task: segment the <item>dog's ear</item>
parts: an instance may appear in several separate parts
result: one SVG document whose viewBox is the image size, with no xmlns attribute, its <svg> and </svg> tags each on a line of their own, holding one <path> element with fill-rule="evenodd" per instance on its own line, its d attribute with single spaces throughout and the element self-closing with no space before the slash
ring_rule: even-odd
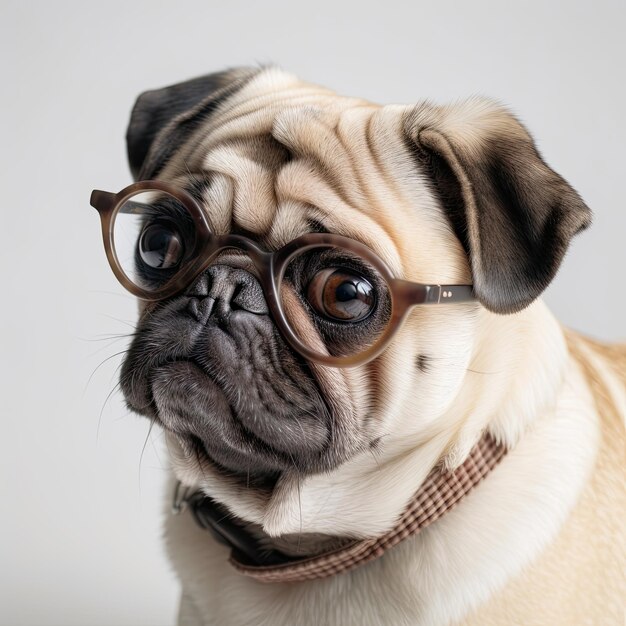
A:
<svg viewBox="0 0 626 626">
<path fill-rule="evenodd" d="M 430 180 L 457 235 L 469 256 L 475 292 L 480 302 L 492 312 L 509 313 L 521 310 L 538 297 L 554 277 L 572 237 L 591 223 L 591 212 L 573 188 L 544 162 L 528 132 L 519 121 L 503 108 L 488 100 L 473 99 L 453 106 L 441 107 L 428 104 L 417 105 L 405 118 L 405 132 L 409 139 L 409 145 Z"/>
<path fill-rule="evenodd" d="M 136 180 L 154 177 L 174 152 L 190 135 L 194 128 L 223 102 L 237 91 L 261 70 L 253 68 L 237 68 L 212 74 L 167 87 L 142 93 L 138 98 L 133 108 L 126 136 L 128 157 L 132 175 Z"/>
</svg>

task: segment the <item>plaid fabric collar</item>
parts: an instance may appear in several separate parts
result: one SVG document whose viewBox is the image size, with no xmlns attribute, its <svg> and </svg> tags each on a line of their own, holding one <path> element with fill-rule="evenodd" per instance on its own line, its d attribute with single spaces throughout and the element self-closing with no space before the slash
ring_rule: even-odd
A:
<svg viewBox="0 0 626 626">
<path fill-rule="evenodd" d="M 178 512 L 185 506 L 189 507 L 199 525 L 212 533 L 217 540 L 231 548 L 230 564 L 240 573 L 262 582 L 297 582 L 324 578 L 343 573 L 380 557 L 391 548 L 435 521 L 453 508 L 496 466 L 507 450 L 486 433 L 474 447 L 463 464 L 453 471 L 444 471 L 439 467 L 433 469 L 391 529 L 381 537 L 352 541 L 339 548 L 310 557 L 291 557 L 277 551 L 262 549 L 255 537 L 220 504 L 200 492 L 181 496 L 181 485 L 177 485 L 174 501 L 174 511 Z"/>
</svg>

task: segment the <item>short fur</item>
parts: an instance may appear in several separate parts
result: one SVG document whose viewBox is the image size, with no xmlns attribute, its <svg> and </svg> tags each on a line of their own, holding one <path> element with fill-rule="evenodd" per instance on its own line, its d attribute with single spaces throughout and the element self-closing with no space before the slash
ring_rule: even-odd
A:
<svg viewBox="0 0 626 626">
<path fill-rule="evenodd" d="M 166 537 L 169 554 L 183 585 L 180 625 L 312 624 L 368 625 L 525 624 L 618 624 L 624 612 L 626 544 L 620 523 L 626 512 L 624 474 L 626 395 L 626 348 L 606 348 L 565 332 L 538 298 L 555 274 L 573 235 L 589 224 L 591 214 L 575 191 L 542 160 L 525 128 L 502 106 L 477 98 L 452 106 L 381 106 L 335 94 L 276 69 L 228 71 L 140 96 L 127 133 L 132 172 L 185 186 L 203 205 L 214 232 L 244 232 L 272 250 L 306 231 L 325 230 L 358 239 L 378 253 L 399 277 L 426 283 L 474 283 L 479 302 L 451 307 L 415 307 L 389 348 L 376 360 L 354 369 L 331 369 L 302 362 L 273 331 L 245 259 L 225 254 L 187 292 L 167 302 L 143 308 L 136 337 L 121 378 L 130 407 L 160 422 L 165 429 L 174 475 L 185 484 L 205 491 L 237 516 L 261 529 L 263 541 L 291 554 L 312 554 L 347 537 L 373 537 L 388 530 L 438 460 L 456 468 L 485 429 L 510 449 L 503 462 L 456 509 L 369 565 L 327 580 L 293 584 L 260 584 L 238 574 L 226 564 L 227 550 L 194 524 L 191 515 L 167 516 Z M 210 297 L 220 303 L 200 314 L 196 299 Z M 231 316 L 233 284 L 245 313 Z M 237 429 L 242 422 L 255 431 L 253 438 Z"/>
</svg>

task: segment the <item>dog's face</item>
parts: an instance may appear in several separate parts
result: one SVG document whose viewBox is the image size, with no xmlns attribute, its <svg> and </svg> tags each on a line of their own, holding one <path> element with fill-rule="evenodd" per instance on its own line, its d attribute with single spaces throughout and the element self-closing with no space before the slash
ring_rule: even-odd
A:
<svg viewBox="0 0 626 626">
<path fill-rule="evenodd" d="M 533 301 L 553 278 L 571 237 L 589 222 L 589 212 L 576 193 L 542 161 L 525 129 L 508 112 L 488 101 L 474 100 L 454 106 L 377 106 L 361 100 L 343 98 L 274 69 L 229 71 L 142 95 L 135 106 L 127 136 L 131 168 L 138 179 L 161 179 L 188 191 L 204 209 L 213 233 L 242 233 L 272 251 L 307 232 L 330 232 L 356 239 L 375 251 L 399 278 L 426 283 L 473 283 L 478 302 L 452 307 L 415 307 L 385 353 L 370 362 L 352 369 L 331 368 L 308 362 L 287 345 L 272 319 L 258 278 L 247 256 L 225 251 L 184 291 L 157 304 L 142 305 L 136 335 L 123 366 L 121 385 L 130 408 L 159 422 L 167 432 L 178 472 L 199 483 L 208 473 L 245 484 L 271 485 L 284 473 L 307 474 L 331 470 L 352 457 L 395 442 L 396 446 L 433 426 L 456 396 L 465 376 L 479 311 L 514 314 Z M 327 341 L 342 341 L 357 349 L 385 324 L 385 302 L 370 280 L 374 295 L 369 313 L 357 322 L 314 325 Z M 292 280 L 304 298 L 317 270 L 306 267 Z M 345 268 L 345 260 L 324 260 L 324 268 Z M 368 279 L 366 270 L 353 269 L 359 278 Z"/>
</svg>

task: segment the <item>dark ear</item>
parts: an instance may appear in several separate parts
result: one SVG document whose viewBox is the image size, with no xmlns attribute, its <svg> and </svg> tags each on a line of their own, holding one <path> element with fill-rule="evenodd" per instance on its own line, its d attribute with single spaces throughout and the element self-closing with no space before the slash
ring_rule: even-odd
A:
<svg viewBox="0 0 626 626">
<path fill-rule="evenodd" d="M 154 177 L 173 153 L 190 135 L 194 128 L 222 103 L 261 70 L 253 68 L 238 68 L 212 74 L 160 89 L 145 92 L 139 96 L 133 108 L 126 136 L 128 156 L 131 172 L 135 180 Z"/>
<path fill-rule="evenodd" d="M 410 145 L 425 172 L 429 176 L 456 233 L 469 256 L 475 292 L 480 302 L 492 312 L 509 313 L 521 310 L 537 298 L 555 276 L 572 237 L 591 223 L 591 212 L 573 188 L 544 162 L 527 130 L 506 110 L 490 101 L 474 99 L 451 107 L 438 107 L 427 104 L 417 106 L 405 119 L 405 131 L 410 139 Z"/>
</svg>

